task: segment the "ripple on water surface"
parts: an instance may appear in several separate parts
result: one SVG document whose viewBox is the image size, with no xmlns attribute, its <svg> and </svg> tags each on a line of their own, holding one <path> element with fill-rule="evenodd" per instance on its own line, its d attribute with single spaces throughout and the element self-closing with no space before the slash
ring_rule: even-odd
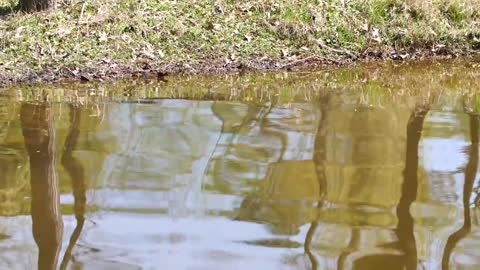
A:
<svg viewBox="0 0 480 270">
<path fill-rule="evenodd" d="M 476 92 L 480 87 L 480 71 L 472 60 L 434 63 L 376 64 L 354 68 L 298 73 L 172 77 L 167 83 L 137 82 L 118 82 L 111 85 L 64 85 L 0 90 L 0 269 L 121 269 L 474 269 L 480 264 L 479 196 L 478 169 L 479 104 Z"/>
</svg>

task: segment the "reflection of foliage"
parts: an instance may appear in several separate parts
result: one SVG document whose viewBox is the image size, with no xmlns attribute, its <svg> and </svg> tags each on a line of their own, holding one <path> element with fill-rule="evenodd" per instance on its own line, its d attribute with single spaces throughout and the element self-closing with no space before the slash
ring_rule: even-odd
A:
<svg viewBox="0 0 480 270">
<path fill-rule="evenodd" d="M 471 95 L 466 95 L 464 99 L 464 104 L 466 112 L 471 113 L 480 114 L 480 96 L 476 93 Z"/>
<path fill-rule="evenodd" d="M 24 196 L 27 194 L 26 190 L 27 190 L 25 178 L 29 176 L 27 174 L 26 176 L 22 176 L 17 179 L 19 180 L 15 182 L 16 186 L 5 188 L 0 188 L 0 216 L 7 216 L 20 214 L 25 212 L 28 207 L 24 200 Z"/>
<path fill-rule="evenodd" d="M 152 102 L 156 99 L 176 99 L 180 98 L 200 100 L 218 100 L 239 101 L 257 104 L 272 102 L 276 104 L 286 104 L 297 101 L 312 101 L 330 91 L 362 93 L 355 99 L 357 104 L 371 106 L 388 106 L 388 104 L 402 102 L 412 106 L 416 103 L 432 103 L 437 106 L 454 106 L 465 95 L 474 95 L 480 88 L 480 69 L 466 62 L 456 61 L 444 61 L 439 64 L 426 62 L 397 64 L 379 63 L 362 65 L 352 68 L 346 68 L 305 73 L 300 72 L 284 73 L 251 74 L 242 76 L 234 75 L 192 76 L 170 76 L 168 82 L 155 82 L 147 80 L 122 81 L 106 84 L 69 84 L 35 87 L 14 87 L 6 91 L 8 99 L 21 101 L 44 100 L 76 102 L 97 104 L 110 101 L 137 101 Z"/>
<path fill-rule="evenodd" d="M 28 158 L 24 156 L 24 152 L 13 148 L 14 147 L 6 146 L 0 146 L 0 173 L 1 171 L 0 180 L 0 215 L 12 215 L 20 213 L 24 209 L 23 198 L 27 190 L 27 180 L 29 176 L 28 163 Z"/>
<path fill-rule="evenodd" d="M 0 103 L 0 206 L 0 215 L 12 215 L 29 212 L 29 200 L 24 199 L 29 197 L 30 188 L 27 184 L 30 173 L 29 166 L 29 160 L 24 149 L 22 141 L 23 137 L 21 129 L 18 124 L 18 103 Z M 102 119 L 103 112 L 98 113 L 96 105 L 90 106 L 83 106 L 82 116 L 83 116 L 80 126 L 79 151 L 74 151 L 73 155 L 80 159 L 92 181 L 96 180 L 96 175 L 103 169 L 97 166 L 107 153 L 105 149 L 111 146 L 110 144 L 91 136 L 90 132 L 96 130 Z M 55 106 L 54 110 L 55 124 L 57 134 L 56 149 L 64 149 L 64 141 L 69 129 L 68 112 L 68 108 L 63 108 L 60 106 Z M 71 183 L 68 174 L 63 166 L 57 166 L 59 177 L 59 189 L 61 193 L 71 193 Z M 73 212 L 73 208 L 68 205 L 62 205 L 62 213 L 68 214 Z M 61 160 L 62 151 L 58 151 L 56 157 L 57 161 Z M 88 153 L 88 159 L 82 158 Z M 88 182 L 88 186 L 96 183 Z"/>
<path fill-rule="evenodd" d="M 0 104 L 0 215 L 15 215 L 24 212 L 28 207 L 23 198 L 28 192 L 28 188 L 27 181 L 29 177 L 28 160 L 23 149 L 19 148 L 16 141 L 21 134 L 19 130 L 15 130 L 14 120 L 17 116 L 18 111 L 15 103 Z"/>
</svg>

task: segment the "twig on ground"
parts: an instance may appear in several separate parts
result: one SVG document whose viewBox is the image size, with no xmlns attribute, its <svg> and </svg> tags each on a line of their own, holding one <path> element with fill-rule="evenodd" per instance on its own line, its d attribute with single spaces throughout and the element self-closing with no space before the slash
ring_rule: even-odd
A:
<svg viewBox="0 0 480 270">
<path fill-rule="evenodd" d="M 322 56 L 316 55 L 312 56 L 311 56 L 293 61 L 285 64 L 280 67 L 279 69 L 283 69 L 291 67 L 298 65 L 300 65 L 312 60 L 317 60 L 326 61 L 337 64 L 342 64 L 342 62 Z"/>
<path fill-rule="evenodd" d="M 319 40 L 317 40 L 316 43 L 318 46 L 324 49 L 326 49 L 338 54 L 348 55 L 348 56 L 354 60 L 356 60 L 358 57 L 356 55 L 349 51 L 345 49 L 336 49 L 329 46 L 328 46 L 321 41 Z"/>
</svg>

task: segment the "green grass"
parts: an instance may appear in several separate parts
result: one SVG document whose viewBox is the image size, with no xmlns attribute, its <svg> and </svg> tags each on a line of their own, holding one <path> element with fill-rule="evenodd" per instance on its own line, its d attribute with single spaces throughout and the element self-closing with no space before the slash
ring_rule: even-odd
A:
<svg viewBox="0 0 480 270">
<path fill-rule="evenodd" d="M 349 0 L 343 4 L 339 1 L 315 0 L 311 1 L 273 0 L 240 1 L 226 0 L 167 1 L 123 0 L 74 0 L 50 12 L 30 14 L 14 12 L 0 20 L 0 77 L 23 80 L 27 74 L 47 73 L 54 77 L 63 72 L 89 71 L 103 73 L 122 67 L 132 70 L 151 69 L 194 71 L 199 68 L 208 69 L 209 65 L 219 67 L 240 63 L 259 68 L 273 68 L 314 56 L 335 60 L 364 56 L 369 52 L 392 55 L 420 50 L 434 52 L 465 54 L 480 49 L 480 0 Z M 0 10 L 7 10 L 15 4 L 13 0 L 0 0 Z"/>
</svg>

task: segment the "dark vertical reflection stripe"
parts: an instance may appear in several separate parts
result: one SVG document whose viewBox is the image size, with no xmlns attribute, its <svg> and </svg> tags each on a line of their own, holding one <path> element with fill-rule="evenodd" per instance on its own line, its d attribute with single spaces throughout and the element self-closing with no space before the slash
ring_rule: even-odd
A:
<svg viewBox="0 0 480 270">
<path fill-rule="evenodd" d="M 311 250 L 311 243 L 315 232 L 319 222 L 315 221 L 310 225 L 308 232 L 307 230 L 307 233 L 304 245 L 304 251 L 308 257 L 311 264 L 311 269 L 313 270 L 317 270 L 318 268 L 318 264 Z"/>
<path fill-rule="evenodd" d="M 76 220 L 76 226 L 72 234 L 67 248 L 61 264 L 60 269 L 66 269 L 74 247 L 80 236 L 85 220 L 86 194 L 85 175 L 83 165 L 73 156 L 73 152 L 75 149 L 77 144 L 80 131 L 79 129 L 82 109 L 78 106 L 74 105 L 70 105 L 70 127 L 69 132 L 65 141 L 62 159 L 62 164 L 71 178 L 74 201 L 74 212 Z"/>
<path fill-rule="evenodd" d="M 418 179 L 417 173 L 418 169 L 418 149 L 424 122 L 428 109 L 423 107 L 417 107 L 412 115 L 411 115 L 407 125 L 406 150 L 406 156 L 404 173 L 404 179 L 401 191 L 401 197 L 396 210 L 398 221 L 396 232 L 400 246 L 404 253 L 404 261 L 406 270 L 417 269 L 418 260 L 414 230 L 414 220 L 410 212 L 411 204 L 417 199 Z"/>
<path fill-rule="evenodd" d="M 345 265 L 348 257 L 355 249 L 359 244 L 360 242 L 359 236 L 360 232 L 358 228 L 352 228 L 352 233 L 350 241 L 348 245 L 349 248 L 340 254 L 339 259 L 338 257 L 337 268 L 339 270 L 343 270 L 345 269 Z"/>
<path fill-rule="evenodd" d="M 325 195 L 326 187 L 326 178 L 324 168 L 324 163 L 326 159 L 326 143 L 325 128 L 329 99 L 329 94 L 321 98 L 320 104 L 321 110 L 321 114 L 319 122 L 315 139 L 313 160 L 314 162 L 317 177 L 319 184 L 319 200 L 317 203 L 317 217 L 311 224 L 307 233 L 306 238 L 304 244 L 304 251 L 308 257 L 311 263 L 312 270 L 318 270 L 318 263 L 315 258 L 311 250 L 311 246 L 314 234 L 318 226 L 318 221 L 321 209 L 323 205 L 323 199 Z"/>
<path fill-rule="evenodd" d="M 468 162 L 465 171 L 463 195 L 464 222 L 462 227 L 448 238 L 444 251 L 442 259 L 442 270 L 448 270 L 450 258 L 452 253 L 459 241 L 469 234 L 471 229 L 470 200 L 476 176 L 478 165 L 479 155 L 478 151 L 479 143 L 479 117 L 473 114 L 469 114 L 470 120 L 470 131 L 471 143 L 468 155 Z"/>
<path fill-rule="evenodd" d="M 22 130 L 25 144 L 30 160 L 30 166 L 31 174 L 30 178 L 31 192 L 31 204 L 32 230 L 35 241 L 39 249 L 38 265 L 38 269 L 56 269 L 62 241 L 63 227 L 59 205 L 58 177 L 57 177 L 55 157 L 56 152 L 55 145 L 55 130 L 53 118 L 53 111 L 51 105 L 47 103 L 38 105 L 30 104 L 22 104 L 20 114 Z"/>
</svg>

